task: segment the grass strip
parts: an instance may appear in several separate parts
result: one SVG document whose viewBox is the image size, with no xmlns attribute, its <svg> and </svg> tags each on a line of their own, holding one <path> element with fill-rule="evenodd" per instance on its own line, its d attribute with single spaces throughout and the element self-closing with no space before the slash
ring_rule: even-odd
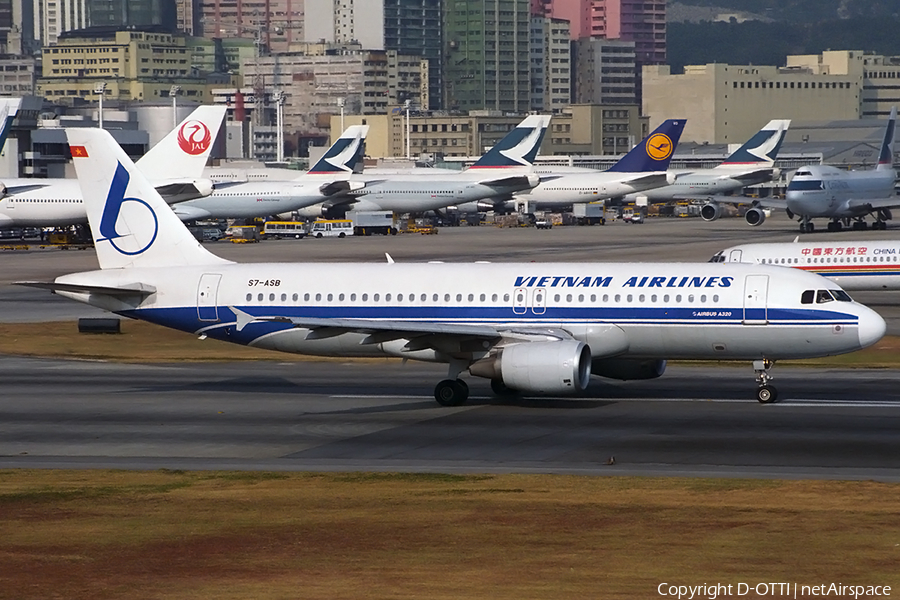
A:
<svg viewBox="0 0 900 600">
<path fill-rule="evenodd" d="M 900 586 L 900 485 L 887 483 L 514 475 L 465 476 L 428 474 L 306 474 L 204 472 L 40 471 L 0 471 L 0 599 L 208 598 L 229 599 L 323 598 L 650 598 L 660 583 L 685 584 L 756 582 L 844 583 Z"/>
<path fill-rule="evenodd" d="M 122 323 L 122 333 L 117 335 L 103 334 L 79 334 L 76 322 L 22 323 L 0 324 L 0 354 L 37 357 L 87 359 L 123 362 L 156 362 L 274 360 L 285 362 L 336 360 L 343 362 L 350 360 L 395 360 L 391 359 L 360 359 L 311 357 L 247 347 L 211 339 L 200 340 L 193 335 L 145 322 L 125 319 Z M 900 337 L 887 336 L 872 347 L 846 355 L 798 361 L 779 361 L 779 366 L 797 365 L 835 367 L 900 368 Z M 711 360 L 708 364 L 719 364 Z"/>
</svg>

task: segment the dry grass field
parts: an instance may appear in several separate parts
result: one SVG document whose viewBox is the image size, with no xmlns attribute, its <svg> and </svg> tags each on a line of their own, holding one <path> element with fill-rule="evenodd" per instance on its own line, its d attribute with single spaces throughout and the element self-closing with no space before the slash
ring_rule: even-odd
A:
<svg viewBox="0 0 900 600">
<path fill-rule="evenodd" d="M 41 357 L 71 358 L 133 362 L 234 361 L 252 360 L 305 361 L 308 357 L 246 347 L 210 339 L 199 340 L 193 335 L 141 321 L 123 319 L 121 335 L 97 334 L 79 334 L 75 322 L 25 323 L 0 323 L 0 354 Z M 779 366 L 793 364 L 830 366 L 895 368 L 900 366 L 900 338 L 888 336 L 872 347 L 849 355 L 802 361 L 780 361 Z M 312 358 L 318 361 L 328 359 Z"/>
<path fill-rule="evenodd" d="M 0 599 L 222 599 L 499 598 L 652 598 L 659 583 L 686 584 L 755 582 L 844 583 L 900 586 L 900 485 L 864 482 L 663 479 L 516 475 L 312 474 L 80 471 L 0 471 Z"/>
</svg>

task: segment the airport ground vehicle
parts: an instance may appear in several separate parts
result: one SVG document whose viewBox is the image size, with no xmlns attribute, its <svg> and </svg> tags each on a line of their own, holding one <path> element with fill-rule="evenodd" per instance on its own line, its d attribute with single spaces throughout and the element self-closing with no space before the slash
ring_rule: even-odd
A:
<svg viewBox="0 0 900 600">
<path fill-rule="evenodd" d="M 257 242 L 261 239 L 260 232 L 258 225 L 233 225 L 227 229 L 225 236 L 235 243 L 252 243 Z"/>
<path fill-rule="evenodd" d="M 602 203 L 577 203 L 573 204 L 573 214 L 574 220 L 577 225 L 603 225 L 606 223 L 605 214 L 605 205 Z"/>
<path fill-rule="evenodd" d="M 352 221 L 347 219 L 340 219 L 338 220 L 319 220 L 314 222 L 310 231 L 310 235 L 317 238 L 330 237 L 337 237 L 342 238 L 354 235 L 354 229 Z"/>
<path fill-rule="evenodd" d="M 301 239 L 306 236 L 307 232 L 306 224 L 298 221 L 267 221 L 264 226 L 263 235 L 264 239 L 272 238 L 277 239 L 288 238 Z"/>
<path fill-rule="evenodd" d="M 364 236 L 376 234 L 379 235 L 396 235 L 399 229 L 396 217 L 392 211 L 350 211 L 346 213 L 347 219 L 353 222 L 354 235 Z"/>
</svg>

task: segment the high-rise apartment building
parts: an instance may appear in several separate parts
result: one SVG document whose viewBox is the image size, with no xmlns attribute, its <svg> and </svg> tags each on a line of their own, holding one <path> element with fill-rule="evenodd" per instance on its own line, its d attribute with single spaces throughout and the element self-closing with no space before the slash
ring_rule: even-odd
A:
<svg viewBox="0 0 900 600">
<path fill-rule="evenodd" d="M 175 0 L 87 0 L 88 21 L 91 26 L 133 28 L 159 27 L 171 32 L 175 30 L 176 13 Z"/>
<path fill-rule="evenodd" d="M 429 63 L 428 89 L 432 104 L 429 108 L 438 108 L 441 100 L 442 80 L 442 23 L 441 0 L 306 0 L 306 42 L 313 43 L 321 41 L 340 44 L 357 43 L 364 49 L 394 51 L 402 55 L 414 55 L 427 59 Z"/>
<path fill-rule="evenodd" d="M 40 0 L 40 12 L 34 15 L 39 21 L 40 40 L 43 45 L 54 44 L 62 33 L 87 27 L 89 23 L 87 5 L 87 0 Z"/>
<path fill-rule="evenodd" d="M 666 60 L 666 3 L 662 0 L 533 0 L 533 10 L 545 16 L 569 20 L 571 24 L 571 34 L 573 41 L 586 37 L 599 37 L 612 40 L 635 41 L 637 63 L 641 65 L 652 64 L 664 64 Z"/>
<path fill-rule="evenodd" d="M 571 46 L 568 21 L 546 17 L 534 16 L 531 21 L 531 72 L 532 100 L 531 111 L 557 113 L 572 102 L 571 69 Z"/>
<path fill-rule="evenodd" d="M 521 113 L 529 110 L 531 101 L 530 34 L 530 0 L 446 0 L 444 4 L 444 105 L 446 109 L 460 110 L 489 109 Z"/>
<path fill-rule="evenodd" d="M 574 102 L 580 104 L 637 104 L 637 82 L 635 48 L 635 43 L 630 41 L 610 40 L 599 38 L 582 38 L 574 43 L 574 70 Z"/>
<path fill-rule="evenodd" d="M 303 41 L 304 9 L 304 0 L 199 0 L 199 6 L 195 6 L 194 22 L 199 24 L 194 33 L 209 38 L 240 38 L 259 39 L 261 43 L 261 53 L 287 51 L 291 43 Z"/>
</svg>

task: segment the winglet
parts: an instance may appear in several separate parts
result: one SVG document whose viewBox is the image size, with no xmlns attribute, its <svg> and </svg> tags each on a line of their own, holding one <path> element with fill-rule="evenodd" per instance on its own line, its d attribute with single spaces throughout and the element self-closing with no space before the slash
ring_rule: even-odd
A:
<svg viewBox="0 0 900 600">
<path fill-rule="evenodd" d="M 4 149 L 7 138 L 13 122 L 17 114 L 22 101 L 22 98 L 0 98 L 0 152 Z"/>
<path fill-rule="evenodd" d="M 531 115 L 526 118 L 478 160 L 470 169 L 524 167 L 531 167 L 535 161 L 551 117 L 546 115 Z"/>
<path fill-rule="evenodd" d="M 365 153 L 365 139 L 369 129 L 369 125 L 354 125 L 347 128 L 314 166 L 309 170 L 307 174 L 343 174 L 347 175 L 361 171 L 361 166 Z"/>
<path fill-rule="evenodd" d="M 877 168 L 883 170 L 888 169 L 892 169 L 893 163 L 893 147 L 895 127 L 897 112 L 896 106 L 894 106 L 891 111 L 889 119 L 886 127 L 885 134 L 881 148 L 879 159 L 879 163 Z"/>
<path fill-rule="evenodd" d="M 608 170 L 612 172 L 635 172 L 666 171 L 668 167 L 686 123 L 686 119 L 670 119 L 665 121 L 640 143 Z"/>
<path fill-rule="evenodd" d="M 192 113 L 135 163 L 149 180 L 192 180 L 202 178 L 204 169 L 225 116 L 227 107 L 223 105 L 198 106 Z"/>
</svg>

